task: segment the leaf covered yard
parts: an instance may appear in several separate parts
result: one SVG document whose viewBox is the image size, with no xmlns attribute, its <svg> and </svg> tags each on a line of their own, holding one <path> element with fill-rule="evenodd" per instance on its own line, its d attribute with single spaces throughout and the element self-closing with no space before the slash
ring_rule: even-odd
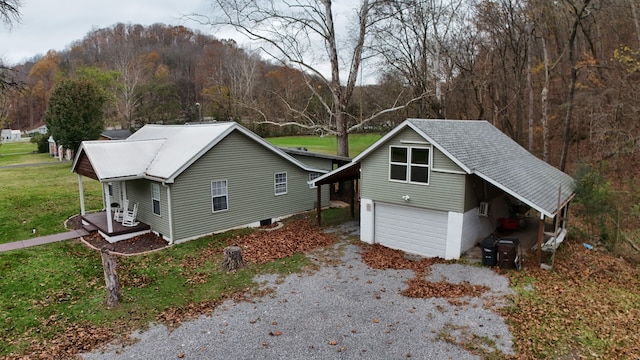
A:
<svg viewBox="0 0 640 360">
<path fill-rule="evenodd" d="M 519 359 L 596 359 L 640 359 L 640 269 L 622 259 L 613 257 L 605 251 L 588 250 L 580 243 L 569 242 L 563 245 L 557 253 L 553 271 L 533 269 L 507 273 L 516 292 L 511 306 L 502 310 L 517 341 L 513 344 Z"/>
<path fill-rule="evenodd" d="M 224 300 L 249 301 L 265 294 L 258 291 L 253 279 L 256 274 L 265 273 L 287 274 L 313 270 L 317 267 L 304 255 L 312 250 L 333 245 L 342 234 L 328 234 L 313 225 L 313 219 L 301 217 L 287 221 L 281 228 L 236 231 L 203 238 L 144 255 L 118 258 L 118 270 L 124 299 L 120 306 L 109 310 L 103 306 L 105 291 L 99 253 L 76 241 L 46 245 L 42 248 L 5 253 L 0 256 L 0 267 L 2 271 L 0 301 L 0 335 L 0 355 L 10 359 L 71 358 L 80 352 L 89 351 L 117 339 L 123 346 L 132 341 L 128 335 L 135 329 L 144 329 L 151 322 L 159 322 L 173 328 L 186 320 L 209 314 Z M 507 306 L 499 310 L 514 337 L 513 346 L 516 355 L 477 351 L 472 342 L 461 345 L 470 352 L 485 358 L 543 359 L 639 358 L 640 270 L 621 259 L 615 258 L 604 251 L 587 250 L 580 244 L 565 242 L 556 255 L 554 270 L 497 271 L 508 277 L 515 291 Z M 355 241 L 361 248 L 362 261 L 371 268 L 412 270 L 416 276 L 408 280 L 402 295 L 409 297 L 439 297 L 456 306 L 465 306 L 465 299 L 481 296 L 487 288 L 467 283 L 452 284 L 442 281 L 432 282 L 424 280 L 432 264 L 451 262 L 438 259 L 408 260 L 403 253 L 377 245 L 368 245 Z M 248 266 L 233 272 L 226 272 L 220 267 L 224 246 L 238 245 Z M 329 256 L 322 261 L 332 261 Z"/>
</svg>

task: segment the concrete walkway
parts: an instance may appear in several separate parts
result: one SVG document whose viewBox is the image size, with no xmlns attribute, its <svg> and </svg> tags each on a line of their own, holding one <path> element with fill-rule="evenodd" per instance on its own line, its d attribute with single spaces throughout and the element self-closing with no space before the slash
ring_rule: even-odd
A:
<svg viewBox="0 0 640 360">
<path fill-rule="evenodd" d="M 62 241 L 65 240 L 72 239 L 88 235 L 90 233 L 83 229 L 77 229 L 79 230 L 74 230 L 64 233 L 55 234 L 36 238 L 8 243 L 0 244 L 0 252 L 4 252 L 14 250 L 21 249 L 44 244 Z"/>
</svg>

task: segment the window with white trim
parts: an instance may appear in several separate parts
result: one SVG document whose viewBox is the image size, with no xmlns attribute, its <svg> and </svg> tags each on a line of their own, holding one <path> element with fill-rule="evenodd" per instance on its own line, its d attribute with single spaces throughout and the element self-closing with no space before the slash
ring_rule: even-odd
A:
<svg viewBox="0 0 640 360">
<path fill-rule="evenodd" d="M 310 182 L 321 176 L 321 174 L 316 172 L 312 172 L 310 173 L 309 174 L 309 182 Z M 311 188 L 315 188 L 318 187 L 313 184 L 309 184 L 309 187 Z"/>
<path fill-rule="evenodd" d="M 275 195 L 280 195 L 287 194 L 287 174 L 286 172 L 282 172 L 280 173 L 275 173 L 274 176 L 274 185 Z"/>
<path fill-rule="evenodd" d="M 431 155 L 431 147 L 411 147 L 391 146 L 389 158 L 389 180 L 396 181 L 423 184 L 428 184 L 429 182 Z"/>
<path fill-rule="evenodd" d="M 212 212 L 224 211 L 228 209 L 228 191 L 227 180 L 211 181 L 212 210 Z"/>
<path fill-rule="evenodd" d="M 153 214 L 160 216 L 161 215 L 160 208 L 160 188 L 159 184 L 153 183 L 152 182 L 151 186 L 152 210 Z"/>
</svg>

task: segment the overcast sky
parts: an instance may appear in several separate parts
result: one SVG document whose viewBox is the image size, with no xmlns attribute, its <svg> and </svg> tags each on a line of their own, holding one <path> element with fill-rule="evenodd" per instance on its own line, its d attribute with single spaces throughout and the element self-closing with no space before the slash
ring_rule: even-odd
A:
<svg viewBox="0 0 640 360">
<path fill-rule="evenodd" d="M 20 10 L 21 20 L 10 28 L 5 27 L 0 22 L 0 58 L 5 65 L 12 66 L 26 61 L 37 55 L 44 55 L 50 50 L 63 51 L 76 41 L 81 40 L 94 29 L 107 28 L 117 23 L 148 25 L 159 23 L 170 25 L 182 25 L 220 39 L 235 39 L 242 47 L 251 48 L 258 45 L 249 43 L 244 37 L 234 34 L 232 30 L 225 30 L 225 33 L 216 32 L 210 27 L 185 19 L 184 15 L 193 14 L 211 15 L 211 0 L 32 0 L 21 0 Z M 357 4 L 354 0 L 344 0 L 335 2 L 334 11 L 336 25 L 339 34 L 345 35 L 347 24 Z M 365 70 L 363 74 L 365 83 L 374 82 L 375 70 L 369 73 Z M 321 64 L 317 68 L 330 77 L 329 64 Z M 346 80 L 348 74 L 342 73 L 342 81 Z M 343 65 L 343 70 L 348 70 L 348 66 Z"/>
<path fill-rule="evenodd" d="M 77 40 L 82 40 L 92 29 L 106 28 L 118 23 L 148 25 L 159 23 L 170 25 L 180 25 L 199 30 L 205 34 L 213 35 L 211 29 L 183 19 L 182 16 L 191 13 L 206 14 L 209 7 L 209 0 L 46 0 L 21 0 L 22 5 L 20 9 L 21 21 L 9 29 L 0 25 L 0 56 L 7 65 L 15 65 L 40 54 L 44 55 L 50 49 L 61 51 Z"/>
</svg>

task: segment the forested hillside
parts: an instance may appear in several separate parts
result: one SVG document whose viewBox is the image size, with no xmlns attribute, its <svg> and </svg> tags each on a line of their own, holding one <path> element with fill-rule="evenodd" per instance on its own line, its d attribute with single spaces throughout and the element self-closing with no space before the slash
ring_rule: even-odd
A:
<svg viewBox="0 0 640 360">
<path fill-rule="evenodd" d="M 327 134 L 317 123 L 331 123 L 336 114 L 345 112 L 348 131 L 385 131 L 407 117 L 487 120 L 546 161 L 574 175 L 579 175 L 579 164 L 588 164 L 587 173 L 601 177 L 591 183 L 591 192 L 606 192 L 608 199 L 618 199 L 611 204 L 595 206 L 591 211 L 618 208 L 615 228 L 635 226 L 635 202 L 640 105 L 640 21 L 637 0 L 497 0 L 397 1 L 367 3 L 367 18 L 361 22 L 362 38 L 361 73 L 376 74 L 372 82 L 358 81 L 346 105 L 337 112 L 332 109 L 342 90 L 320 75 L 288 61 L 241 48 L 233 39 L 218 39 L 181 26 L 116 24 L 109 28 L 93 30 L 64 50 L 52 51 L 13 68 L 23 86 L 1 93 L 3 126 L 25 130 L 42 124 L 50 93 L 61 79 L 82 74 L 102 84 L 111 96 L 105 115 L 107 126 L 135 129 L 147 123 L 178 123 L 208 119 L 239 121 L 264 136 L 294 133 Z M 304 127 L 266 126 L 264 122 L 298 122 Z M 402 109 L 375 117 L 369 115 L 395 106 Z"/>
</svg>

